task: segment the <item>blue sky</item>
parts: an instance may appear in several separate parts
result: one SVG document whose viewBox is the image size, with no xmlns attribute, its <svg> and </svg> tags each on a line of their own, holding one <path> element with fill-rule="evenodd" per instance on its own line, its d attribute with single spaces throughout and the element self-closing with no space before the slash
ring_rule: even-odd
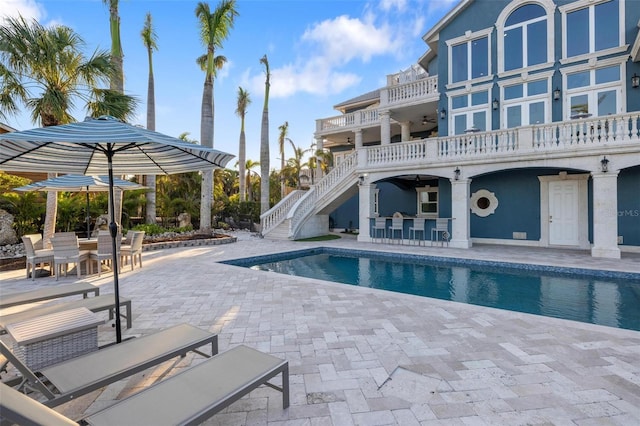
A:
<svg viewBox="0 0 640 426">
<path fill-rule="evenodd" d="M 238 17 L 222 49 L 216 53 L 226 55 L 228 62 L 220 72 L 214 86 L 215 121 L 214 148 L 237 155 L 241 119 L 235 115 L 236 95 L 239 86 L 249 91 L 252 101 L 246 117 L 247 159 L 259 160 L 260 124 L 264 95 L 264 69 L 258 60 L 267 53 L 272 74 L 269 108 L 271 169 L 280 167 L 277 143 L 279 126 L 288 120 L 290 137 L 298 147 L 309 148 L 314 141 L 315 119 L 339 115 L 332 105 L 383 86 L 388 75 L 414 65 L 427 48 L 421 37 L 458 1 L 454 0 L 237 0 Z M 204 76 L 194 60 L 206 51 L 200 40 L 195 8 L 198 2 L 177 0 L 120 0 L 121 32 L 124 53 L 125 91 L 139 98 L 140 104 L 134 124 L 146 125 L 146 100 L 148 73 L 147 56 L 140 34 L 147 12 L 151 12 L 159 46 L 153 57 L 156 101 L 156 130 L 174 136 L 188 131 L 190 139 L 198 140 L 200 133 L 200 108 Z M 70 27 L 84 38 L 87 55 L 97 48 L 108 50 L 110 46 L 108 6 L 101 0 L 1 0 L 0 16 L 21 14 L 45 25 L 62 24 Z M 26 113 L 8 119 L 6 124 L 20 130 L 36 127 Z M 80 108 L 73 114 L 78 121 L 84 118 L 85 110 Z M 292 148 L 286 146 L 286 158 L 292 157 Z M 213 11 L 218 3 L 212 0 L 209 4 Z M 235 158 L 228 166 L 235 168 Z"/>
</svg>

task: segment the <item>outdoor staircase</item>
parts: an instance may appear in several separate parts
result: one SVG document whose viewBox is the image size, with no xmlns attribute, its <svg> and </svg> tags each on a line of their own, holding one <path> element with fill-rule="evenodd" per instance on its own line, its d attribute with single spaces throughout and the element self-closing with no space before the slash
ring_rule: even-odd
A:
<svg viewBox="0 0 640 426">
<path fill-rule="evenodd" d="M 283 240 L 289 240 L 322 235 L 328 233 L 328 214 L 347 199 L 357 193 L 357 153 L 355 152 L 348 156 L 307 191 L 294 191 L 270 210 L 261 215 L 262 231 L 262 236 L 270 239 Z"/>
</svg>

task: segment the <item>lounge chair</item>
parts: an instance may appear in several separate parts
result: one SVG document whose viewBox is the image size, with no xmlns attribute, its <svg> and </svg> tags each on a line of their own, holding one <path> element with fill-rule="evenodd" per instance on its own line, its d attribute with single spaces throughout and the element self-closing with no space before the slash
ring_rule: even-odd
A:
<svg viewBox="0 0 640 426">
<path fill-rule="evenodd" d="M 42 368 L 37 375 L 15 356 L 4 342 L 0 341 L 0 352 L 22 374 L 22 381 L 18 387 L 36 390 L 43 394 L 47 399 L 43 404 L 53 407 L 128 377 L 176 357 L 183 356 L 192 351 L 206 357 L 211 356 L 197 349 L 211 343 L 211 354 L 215 355 L 218 351 L 217 335 L 187 324 L 180 324 L 145 336 L 128 340 L 57 364 Z"/>
<path fill-rule="evenodd" d="M 54 303 L 32 308 L 22 311 L 5 315 L 0 315 L 0 334 L 4 334 L 6 325 L 9 324 L 20 322 L 40 316 L 77 308 L 84 307 L 95 313 L 103 311 L 108 311 L 110 320 L 114 318 L 115 312 L 115 298 L 113 294 L 107 294 L 68 302 Z M 131 300 L 120 296 L 120 305 L 125 307 L 124 314 L 121 310 L 121 317 L 126 318 L 126 325 L 129 330 L 132 326 L 132 319 Z"/>
<path fill-rule="evenodd" d="M 80 423 L 97 426 L 102 425 L 145 424 L 160 426 L 165 425 L 192 425 L 199 424 L 259 386 L 264 384 L 281 391 L 283 395 L 283 408 L 289 407 L 289 387 L 288 362 L 245 346 L 238 346 L 154 385 L 105 409 L 82 419 Z M 2 386 L 0 406 L 3 414 L 8 420 L 21 424 L 74 425 L 74 422 L 42 404 L 6 386 Z M 272 385 L 267 381 L 282 373 L 282 387 Z"/>
<path fill-rule="evenodd" d="M 99 295 L 99 288 L 89 283 L 73 283 L 75 284 L 53 286 L 25 292 L 7 293 L 0 294 L 0 309 L 48 300 L 82 294 L 85 299 L 90 293 L 94 293 L 95 297 Z"/>
</svg>

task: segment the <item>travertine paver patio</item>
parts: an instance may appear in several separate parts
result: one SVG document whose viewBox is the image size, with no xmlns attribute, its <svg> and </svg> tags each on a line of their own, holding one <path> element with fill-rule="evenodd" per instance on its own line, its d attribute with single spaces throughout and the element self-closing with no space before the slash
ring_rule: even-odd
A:
<svg viewBox="0 0 640 426">
<path fill-rule="evenodd" d="M 126 267 L 120 277 L 121 294 L 133 300 L 134 320 L 132 330 L 125 330 L 124 336 L 145 334 L 184 321 L 218 333 L 221 351 L 242 343 L 290 360 L 291 407 L 283 411 L 279 392 L 262 387 L 205 422 L 209 425 L 428 425 L 432 424 L 461 425 L 520 425 L 547 424 L 570 425 L 640 425 L 640 332 L 579 323 L 283 275 L 218 264 L 221 260 L 321 245 L 515 261 L 640 272 L 640 255 L 624 255 L 622 260 L 591 259 L 588 253 L 484 246 L 468 250 L 363 244 L 347 239 L 317 243 L 266 241 L 241 232 L 237 243 L 217 246 L 163 250 L 143 254 L 144 268 L 131 272 Z M 185 359 L 136 376 L 57 408 L 74 419 L 102 408 L 162 377 L 203 360 L 191 355 Z M 57 284 L 53 278 L 23 279 L 24 270 L 0 273 L 0 292 Z M 112 292 L 112 275 L 87 278 L 101 287 L 101 294 Z M 110 325 L 100 327 L 100 338 L 105 343 L 115 338 Z M 71 276 L 58 283 L 75 281 Z"/>
</svg>

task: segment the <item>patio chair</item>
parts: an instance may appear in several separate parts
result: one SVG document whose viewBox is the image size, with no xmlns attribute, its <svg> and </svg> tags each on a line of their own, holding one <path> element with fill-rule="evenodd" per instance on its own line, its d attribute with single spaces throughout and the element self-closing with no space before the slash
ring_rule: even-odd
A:
<svg viewBox="0 0 640 426">
<path fill-rule="evenodd" d="M 106 262 L 106 265 L 112 267 L 111 262 L 113 258 L 113 245 L 112 238 L 109 231 L 99 231 L 97 239 L 97 249 L 89 251 L 89 260 L 92 264 L 93 261 L 97 261 L 98 277 L 101 276 L 103 262 Z M 120 251 L 122 239 L 120 235 L 116 237 L 116 256 L 120 256 Z"/>
<path fill-rule="evenodd" d="M 131 245 L 122 245 L 120 251 L 120 255 L 122 259 L 124 259 L 123 265 L 128 263 L 129 260 L 131 263 L 131 270 L 133 270 L 136 263 L 139 263 L 142 268 L 142 247 L 144 239 L 145 233 L 144 231 L 135 231 L 131 237 Z"/>
<path fill-rule="evenodd" d="M 380 237 L 381 241 L 386 238 L 387 234 L 386 219 L 386 217 L 376 217 L 374 220 L 374 224 L 372 230 L 372 239 L 375 243 L 375 239 L 377 238 L 378 232 L 382 232 L 382 236 Z"/>
<path fill-rule="evenodd" d="M 448 226 L 449 220 L 446 218 L 436 218 L 436 224 L 435 228 L 432 228 L 431 233 L 431 244 L 432 246 L 434 241 L 441 241 L 441 245 L 444 245 L 445 241 L 449 246 L 449 238 L 450 236 L 448 230 Z M 438 238 L 441 237 L 441 240 Z"/>
<path fill-rule="evenodd" d="M 397 213 L 392 218 L 392 223 L 389 228 L 390 238 L 391 241 L 395 240 L 395 233 L 399 230 L 400 240 L 401 244 L 404 239 L 404 220 L 403 216 Z"/>
<path fill-rule="evenodd" d="M 40 265 L 49 264 L 51 273 L 52 275 L 54 273 L 53 260 L 53 249 L 44 249 L 43 246 L 42 236 L 39 234 L 28 234 L 21 237 L 26 254 L 26 277 L 31 276 L 32 280 L 35 280 L 36 270 L 37 266 Z"/>
<path fill-rule="evenodd" d="M 120 401 L 102 410 L 81 419 L 80 424 L 99 425 L 147 424 L 162 425 L 192 425 L 201 423 L 261 385 L 266 385 L 282 392 L 283 396 L 283 408 L 289 407 L 289 385 L 288 362 L 273 356 L 245 346 L 238 346 L 219 355 L 186 370 Z M 45 405 L 5 385 L 1 385 L 0 389 L 2 414 L 7 420 L 20 424 L 44 424 L 52 426 L 78 424 Z M 268 380 L 282 373 L 282 386 L 272 385 Z"/>
<path fill-rule="evenodd" d="M 218 353 L 217 335 L 188 324 L 180 324 L 142 337 L 130 339 L 66 361 L 40 369 L 37 374 L 29 368 L 8 348 L 4 342 L 0 341 L 0 352 L 22 375 L 20 383 L 15 386 L 19 390 L 26 388 L 36 390 L 47 399 L 44 403 L 51 408 L 155 366 L 178 356 L 183 357 L 189 352 L 194 352 L 205 357 L 211 357 L 197 348 L 211 344 L 211 356 Z M 213 379 L 209 384 L 215 383 L 217 379 Z M 168 402 L 163 400 L 160 405 Z M 6 416 L 3 409 L 2 415 Z"/>
<path fill-rule="evenodd" d="M 53 246 L 54 256 L 54 260 L 56 280 L 58 280 L 61 273 L 61 266 L 64 265 L 65 277 L 67 273 L 69 264 L 76 264 L 77 276 L 81 277 L 81 265 L 83 261 L 86 265 L 89 274 L 91 271 L 91 265 L 89 261 L 90 252 L 85 250 L 80 250 L 77 237 L 74 233 L 56 233 L 51 240 Z"/>
<path fill-rule="evenodd" d="M 422 233 L 422 238 L 418 242 L 418 246 L 422 243 L 420 242 L 425 240 L 425 218 L 414 218 L 412 226 L 408 229 L 410 241 L 416 241 L 416 233 Z"/>
<path fill-rule="evenodd" d="M 52 286 L 24 292 L 2 293 L 0 300 L 0 309 L 54 299 L 69 296 L 78 295 L 82 294 L 83 298 L 87 298 L 90 293 L 94 293 L 95 297 L 99 295 L 99 288 L 89 283 L 72 283 L 74 284 Z"/>
</svg>

